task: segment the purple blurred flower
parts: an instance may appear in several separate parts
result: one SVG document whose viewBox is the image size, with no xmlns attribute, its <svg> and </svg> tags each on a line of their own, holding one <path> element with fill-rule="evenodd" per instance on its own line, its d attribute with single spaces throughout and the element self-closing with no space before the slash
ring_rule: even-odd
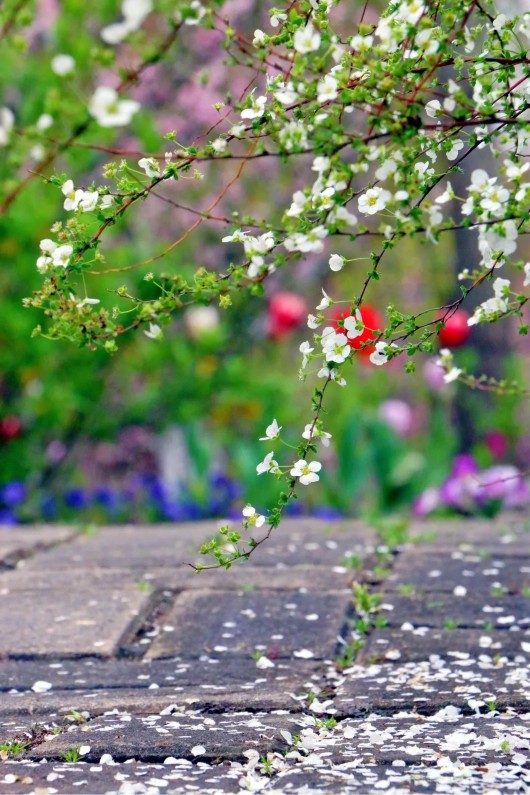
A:
<svg viewBox="0 0 530 795">
<path fill-rule="evenodd" d="M 471 454 L 464 453 L 455 456 L 451 472 L 451 477 L 461 478 L 466 477 L 469 475 L 476 475 L 479 471 L 477 462 Z"/>
<path fill-rule="evenodd" d="M 501 500 L 504 508 L 512 508 L 527 505 L 530 501 L 530 487 L 516 467 L 509 465 L 498 465 L 483 471 L 479 476 L 479 490 L 477 498 L 481 503 L 497 500 Z"/>
<path fill-rule="evenodd" d="M 443 504 L 467 512 L 472 512 L 476 505 L 477 496 L 480 488 L 477 475 L 479 471 L 478 466 L 473 456 L 469 454 L 460 454 L 454 458 L 451 474 L 448 479 L 444 482 L 440 488 L 440 497 Z"/>
<path fill-rule="evenodd" d="M 440 507 L 442 503 L 439 489 L 435 487 L 429 487 L 413 501 L 412 512 L 415 517 L 420 518 L 424 517 Z"/>
</svg>

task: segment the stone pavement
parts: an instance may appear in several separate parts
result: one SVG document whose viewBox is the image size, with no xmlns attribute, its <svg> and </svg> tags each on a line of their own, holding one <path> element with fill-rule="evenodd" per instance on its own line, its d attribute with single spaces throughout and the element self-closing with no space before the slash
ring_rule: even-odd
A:
<svg viewBox="0 0 530 795">
<path fill-rule="evenodd" d="M 520 517 L 504 517 L 495 521 L 434 522 L 410 529 L 409 542 L 393 549 L 361 522 L 326 523 L 315 520 L 286 521 L 248 563 L 223 571 L 196 573 L 187 565 L 213 524 L 110 528 L 83 535 L 64 528 L 0 529 L 0 793 L 115 793 L 126 794 L 255 792 L 286 793 L 489 793 L 530 792 L 530 522 Z"/>
</svg>

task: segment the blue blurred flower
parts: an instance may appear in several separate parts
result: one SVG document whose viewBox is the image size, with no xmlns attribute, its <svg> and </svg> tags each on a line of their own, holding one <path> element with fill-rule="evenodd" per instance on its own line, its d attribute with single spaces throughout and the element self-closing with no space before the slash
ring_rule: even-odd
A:
<svg viewBox="0 0 530 795">
<path fill-rule="evenodd" d="M 50 521 L 56 518 L 58 511 L 58 507 L 56 498 L 52 495 L 44 495 L 41 499 L 41 509 L 42 515 L 45 521 Z"/>
<path fill-rule="evenodd" d="M 98 487 L 94 493 L 94 501 L 112 512 L 118 507 L 118 500 L 117 496 L 113 490 L 107 487 Z"/>
<path fill-rule="evenodd" d="M 336 508 L 329 506 L 317 506 L 312 512 L 313 517 L 331 521 L 341 519 L 343 516 L 342 512 Z"/>
<path fill-rule="evenodd" d="M 27 495 L 27 491 L 25 485 L 21 482 L 17 481 L 13 481 L 3 486 L 0 493 L 1 499 L 4 504 L 9 507 L 13 507 L 22 503 L 23 503 Z"/>
<path fill-rule="evenodd" d="M 71 488 L 66 491 L 64 495 L 64 501 L 67 507 L 80 510 L 87 506 L 88 500 L 86 493 L 82 488 Z"/>
<path fill-rule="evenodd" d="M 0 511 L 0 525 L 8 525 L 10 526 L 18 524 L 18 520 L 16 516 L 12 512 L 8 511 Z"/>
</svg>

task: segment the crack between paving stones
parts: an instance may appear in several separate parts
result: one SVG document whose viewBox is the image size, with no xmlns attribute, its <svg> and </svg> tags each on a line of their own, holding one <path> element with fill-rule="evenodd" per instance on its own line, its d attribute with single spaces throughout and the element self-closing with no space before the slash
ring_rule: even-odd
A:
<svg viewBox="0 0 530 795">
<path fill-rule="evenodd" d="M 118 659 L 127 659 L 138 660 L 143 658 L 152 643 L 141 643 L 141 641 L 156 639 L 154 634 L 151 639 L 148 634 L 155 631 L 157 624 L 162 622 L 173 606 L 177 597 L 181 591 L 168 589 L 156 589 L 150 596 L 147 604 L 133 620 L 122 634 L 116 645 Z"/>
<path fill-rule="evenodd" d="M 77 539 L 81 534 L 77 531 L 72 531 L 72 534 L 62 539 L 46 542 L 38 542 L 32 547 L 25 549 L 23 548 L 16 550 L 0 560 L 0 574 L 16 571 L 19 563 L 23 561 L 29 560 L 44 552 L 48 551 L 63 545 L 71 543 Z"/>
</svg>

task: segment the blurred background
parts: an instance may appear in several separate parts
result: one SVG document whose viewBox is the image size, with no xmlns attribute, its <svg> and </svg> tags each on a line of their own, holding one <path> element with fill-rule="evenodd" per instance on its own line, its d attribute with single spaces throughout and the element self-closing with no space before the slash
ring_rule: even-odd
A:
<svg viewBox="0 0 530 795">
<path fill-rule="evenodd" d="M 53 221 L 66 218 L 59 190 L 36 177 L 21 191 L 0 219 L 0 293 L 0 524 L 31 522 L 165 522 L 237 515 L 248 501 L 261 510 L 274 503 L 279 485 L 271 478 L 257 478 L 255 467 L 270 447 L 258 440 L 274 417 L 287 431 L 288 440 L 296 444 L 308 418 L 314 379 L 298 381 L 299 343 L 308 338 L 307 315 L 320 300 L 320 282 L 331 295 L 356 295 L 367 267 L 356 261 L 335 275 L 327 265 L 329 254 L 314 255 L 268 278 L 263 294 L 241 295 L 228 310 L 200 305 L 175 318 L 160 342 L 138 333 L 122 336 L 119 353 L 113 356 L 30 336 L 43 317 L 21 303 L 42 280 L 35 267 L 39 239 L 49 237 Z M 526 507 L 530 500 L 530 413 L 528 398 L 492 395 L 445 383 L 435 355 L 418 359 L 415 374 L 406 375 L 400 360 L 380 369 L 370 365 L 368 347 L 353 360 L 346 388 L 333 390 L 323 420 L 334 441 L 322 454 L 324 473 L 318 486 L 305 490 L 290 511 L 324 517 L 496 512 L 501 507 Z M 16 125 L 0 152 L 0 188 L 4 197 L 79 123 L 95 84 L 117 85 L 119 69 L 134 67 L 140 50 L 166 33 L 163 14 L 153 14 L 127 44 L 108 50 L 99 37 L 100 28 L 119 19 L 119 2 L 99 2 L 97 11 L 78 0 L 18 4 L 28 15 L 26 27 L 14 24 L 0 42 L 0 104 L 13 110 Z M 220 118 L 213 106 L 229 89 L 236 98 L 248 80 L 248 74 L 225 62 L 221 33 L 191 27 L 166 58 L 147 69 L 130 94 L 143 104 L 128 128 L 106 130 L 92 126 L 55 164 L 55 171 L 83 187 L 100 182 L 102 165 L 116 157 L 91 145 L 132 153 L 160 154 L 168 144 L 161 137 L 172 129 L 188 145 Z M 444 235 L 440 244 L 404 242 L 388 255 L 381 280 L 368 292 L 364 308 L 374 327 L 384 327 L 386 306 L 391 302 L 404 312 L 441 306 L 459 296 L 456 273 L 476 262 L 476 237 L 470 231 L 457 236 Z M 439 347 L 453 348 L 458 365 L 476 373 L 516 379 L 529 387 L 529 343 L 510 321 L 487 328 L 466 326 L 474 304 L 457 313 L 440 336 Z M 136 208 L 104 242 L 108 267 L 122 267 L 163 250 L 196 219 L 188 211 L 154 198 Z M 299 157 L 286 163 L 262 162 L 246 170 L 215 211 L 227 219 L 239 210 L 278 222 L 294 191 L 308 182 L 309 160 Z M 207 222 L 161 262 L 161 271 L 191 275 L 201 266 L 220 270 L 240 257 L 241 246 L 219 243 L 238 223 Z M 201 167 L 204 180 L 164 187 L 160 193 L 178 203 L 200 209 L 209 206 L 234 169 L 223 162 Z M 89 293 L 111 308 L 120 300 L 110 291 L 122 284 L 145 299 L 155 295 L 142 269 L 92 279 Z M 248 32 L 268 26 L 264 3 L 233 0 L 225 8 L 231 19 Z M 354 258 L 369 254 L 364 242 L 341 242 L 332 251 Z M 56 54 L 72 55 L 76 67 L 69 75 L 57 75 L 51 64 Z M 341 14 L 363 6 L 350 0 Z M 518 258 L 530 258 L 529 249 L 518 251 Z M 42 130 L 42 115 L 52 122 Z"/>
</svg>

